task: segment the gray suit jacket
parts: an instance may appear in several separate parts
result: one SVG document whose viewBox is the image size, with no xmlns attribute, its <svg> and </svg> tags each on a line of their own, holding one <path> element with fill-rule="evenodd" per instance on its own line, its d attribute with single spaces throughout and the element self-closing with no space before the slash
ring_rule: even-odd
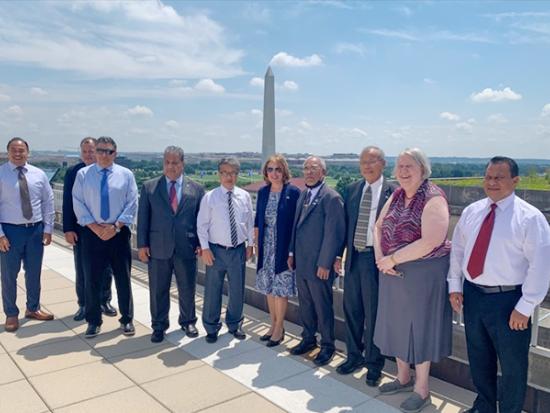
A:
<svg viewBox="0 0 550 413">
<path fill-rule="evenodd" d="M 303 191 L 297 202 L 297 207 L 294 221 L 292 237 L 289 251 L 294 253 L 294 261 L 297 277 L 303 277 L 307 279 L 315 279 L 318 267 L 330 269 L 332 278 L 336 276 L 333 270 L 333 264 L 336 257 L 343 247 L 345 236 L 345 216 L 342 197 L 336 192 L 323 183 L 315 198 L 311 200 L 310 206 L 305 210 L 303 206 L 307 190 Z"/>
<path fill-rule="evenodd" d="M 137 236 L 137 248 L 149 247 L 152 259 L 169 259 L 175 254 L 185 259 L 191 259 L 195 257 L 195 249 L 199 244 L 197 235 L 196 220 L 201 200 L 205 192 L 201 185 L 184 176 L 183 185 L 183 195 L 175 214 L 170 205 L 165 175 L 147 181 L 143 184 L 139 202 Z"/>
<path fill-rule="evenodd" d="M 352 259 L 353 243 L 359 210 L 359 208 L 365 183 L 364 179 L 353 183 L 348 186 L 344 199 L 346 218 L 346 244 L 345 246 L 348 252 L 346 256 L 345 271 L 348 275 L 350 271 Z M 384 178 L 377 209 L 376 218 L 378 218 L 381 211 L 386 202 L 396 188 L 395 184 L 389 183 Z"/>
</svg>

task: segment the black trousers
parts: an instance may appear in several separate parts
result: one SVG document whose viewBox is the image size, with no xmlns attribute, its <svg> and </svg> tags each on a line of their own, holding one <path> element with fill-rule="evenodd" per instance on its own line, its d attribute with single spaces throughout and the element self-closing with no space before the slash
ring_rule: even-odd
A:
<svg viewBox="0 0 550 413">
<path fill-rule="evenodd" d="M 297 277 L 297 284 L 299 304 L 299 309 L 303 328 L 302 335 L 303 340 L 309 343 L 316 342 L 316 332 L 319 331 L 321 338 L 321 348 L 335 349 L 334 340 L 335 342 L 334 323 L 333 296 L 332 285 L 334 280 L 330 278 L 327 280 L 322 280 L 317 277 L 310 279 L 306 279 L 303 277 Z"/>
<path fill-rule="evenodd" d="M 352 263 L 349 274 L 347 272 L 344 278 L 344 291 L 343 304 L 346 322 L 346 337 L 347 357 L 353 361 L 364 359 L 370 373 L 378 374 L 382 371 L 385 359 L 381 354 L 379 348 L 374 344 L 373 339 L 377 312 L 378 298 L 379 273 L 375 263 L 374 251 L 370 250 L 359 253 L 353 249 Z"/>
<path fill-rule="evenodd" d="M 510 315 L 521 296 L 521 290 L 491 294 L 484 294 L 470 282 L 464 281 L 464 317 L 468 354 L 472 378 L 478 394 L 473 406 L 483 413 L 497 413 L 497 399 L 500 413 L 520 413 L 524 403 L 527 380 L 529 347 L 531 334 L 531 322 L 527 329 L 522 331 L 511 330 L 509 326 Z M 497 359 L 500 364 L 502 374 L 497 392 Z"/>
<path fill-rule="evenodd" d="M 73 248 L 75 265 L 76 279 L 75 281 L 78 306 L 81 307 L 85 307 L 86 300 L 85 285 L 85 280 L 83 258 L 82 236 L 83 228 L 79 228 L 76 232 L 78 237 L 78 240 Z M 101 304 L 109 303 L 112 298 L 111 287 L 112 289 L 112 270 L 110 265 L 105 272 L 103 277 L 101 291 L 102 291 L 101 300 L 100 299 Z"/>
<path fill-rule="evenodd" d="M 169 259 L 150 259 L 148 265 L 150 301 L 150 305 L 152 325 L 152 330 L 166 330 L 169 326 L 170 290 L 172 275 L 174 273 L 178 292 L 179 316 L 179 321 L 180 326 L 185 327 L 190 324 L 195 324 L 197 320 L 195 309 L 195 293 L 197 269 L 197 263 L 196 258 L 188 259 L 183 259 L 175 255 Z"/>
<path fill-rule="evenodd" d="M 119 307 L 121 315 L 120 322 L 125 323 L 131 322 L 133 318 L 133 303 L 130 278 L 131 261 L 130 232 L 128 227 L 124 226 L 119 233 L 109 240 L 103 241 L 88 228 L 84 228 L 82 235 L 83 261 L 85 272 L 86 308 L 86 321 L 91 324 L 102 325 L 102 318 L 100 306 L 104 273 L 109 266 L 112 268 L 116 287 Z"/>
</svg>

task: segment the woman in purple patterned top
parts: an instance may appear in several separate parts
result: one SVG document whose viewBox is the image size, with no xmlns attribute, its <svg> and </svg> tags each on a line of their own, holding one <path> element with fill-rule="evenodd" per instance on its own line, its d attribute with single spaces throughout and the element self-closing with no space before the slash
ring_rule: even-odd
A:
<svg viewBox="0 0 550 413">
<path fill-rule="evenodd" d="M 446 276 L 449 264 L 450 243 L 447 239 L 450 214 L 444 191 L 428 180 L 431 173 L 429 161 L 421 150 L 415 148 L 406 150 L 399 155 L 394 172 L 400 186 L 387 201 L 376 224 L 375 237 L 375 252 L 380 275 L 378 309 L 374 341 L 384 355 L 396 357 L 398 369 L 397 380 L 380 386 L 382 395 L 412 390 L 411 396 L 402 403 L 401 409 L 406 412 L 418 411 L 431 403 L 428 381 L 431 362 L 439 361 L 451 353 L 452 313 L 447 299 Z M 410 377 L 410 364 L 415 364 L 416 380 Z"/>
</svg>

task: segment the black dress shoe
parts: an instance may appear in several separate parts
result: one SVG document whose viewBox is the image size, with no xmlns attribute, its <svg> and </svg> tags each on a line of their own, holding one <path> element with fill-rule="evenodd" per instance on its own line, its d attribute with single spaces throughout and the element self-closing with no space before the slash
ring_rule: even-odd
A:
<svg viewBox="0 0 550 413">
<path fill-rule="evenodd" d="M 100 333 L 101 329 L 99 325 L 89 324 L 88 325 L 87 329 L 85 333 L 85 338 L 91 338 L 95 337 Z"/>
<path fill-rule="evenodd" d="M 215 343 L 217 341 L 218 337 L 217 331 L 216 333 L 208 333 L 206 336 L 206 342 L 209 343 Z"/>
<path fill-rule="evenodd" d="M 321 348 L 321 350 L 318 354 L 313 361 L 317 366 L 323 366 L 329 363 L 333 357 L 335 352 L 334 349 L 325 348 Z"/>
<path fill-rule="evenodd" d="M 317 347 L 317 346 L 316 342 L 305 342 L 303 339 L 299 344 L 290 349 L 290 354 L 295 355 L 302 355 L 309 352 L 310 351 Z"/>
<path fill-rule="evenodd" d="M 156 343 L 162 342 L 164 339 L 164 331 L 162 330 L 154 330 L 151 336 L 151 342 Z"/>
<path fill-rule="evenodd" d="M 79 307 L 79 308 L 73 317 L 73 320 L 76 321 L 80 321 L 84 320 L 85 316 L 85 308 L 83 307 Z"/>
<path fill-rule="evenodd" d="M 105 315 L 111 317 L 113 317 L 117 315 L 117 311 L 108 301 L 107 303 L 101 304 L 101 312 Z"/>
<path fill-rule="evenodd" d="M 362 368 L 365 362 L 361 359 L 352 359 L 348 358 L 343 362 L 337 366 L 336 371 L 338 374 L 345 375 L 353 373 L 358 370 Z"/>
<path fill-rule="evenodd" d="M 241 328 L 237 328 L 236 330 L 230 331 L 228 332 L 232 335 L 237 339 L 239 340 L 243 340 L 246 338 L 246 334 L 244 332 Z"/>
<path fill-rule="evenodd" d="M 283 329 L 280 339 L 276 340 L 269 339 L 266 344 L 266 347 L 273 347 L 278 345 L 281 344 L 285 337 L 285 330 Z"/>
<path fill-rule="evenodd" d="M 193 324 L 189 324 L 186 326 L 182 326 L 182 330 L 186 333 L 187 337 L 193 338 L 198 336 L 199 334 L 199 333 L 195 325 Z"/>
<path fill-rule="evenodd" d="M 127 336 L 131 336 L 135 335 L 135 328 L 132 322 L 131 322 L 124 324 L 125 323 L 120 323 L 120 328 L 122 331 L 123 335 Z"/>
<path fill-rule="evenodd" d="M 380 384 L 381 378 L 381 373 L 379 372 L 372 372 L 372 373 L 369 371 L 366 376 L 366 385 L 370 387 L 376 387 Z"/>
<path fill-rule="evenodd" d="M 262 341 L 269 341 L 271 338 L 271 334 L 265 334 L 261 336 L 260 336 L 259 340 Z"/>
</svg>

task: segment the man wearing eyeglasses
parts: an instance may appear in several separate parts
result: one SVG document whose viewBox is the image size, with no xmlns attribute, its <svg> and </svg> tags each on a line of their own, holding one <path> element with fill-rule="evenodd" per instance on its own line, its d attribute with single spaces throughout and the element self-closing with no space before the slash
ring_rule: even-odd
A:
<svg viewBox="0 0 550 413">
<path fill-rule="evenodd" d="M 317 346 L 316 334 L 318 329 L 321 336 L 321 350 L 313 361 L 318 366 L 327 365 L 334 355 L 335 347 L 333 298 L 332 287 L 336 274 L 333 265 L 344 244 L 345 232 L 345 219 L 342 197 L 325 183 L 326 165 L 324 160 L 315 156 L 310 156 L 305 161 L 303 167 L 306 188 L 298 198 L 289 252 L 288 265 L 290 269 L 295 269 L 298 292 L 300 314 L 303 328 L 301 342 L 289 350 L 292 355 L 301 355 L 309 352 Z"/>
<path fill-rule="evenodd" d="M 102 276 L 107 267 L 111 266 L 117 289 L 118 302 L 121 315 L 120 328 L 125 336 L 135 335 L 133 323 L 133 307 L 130 274 L 131 261 L 130 232 L 129 226 L 133 223 L 137 208 L 137 186 L 132 171 L 114 163 L 117 154 L 115 141 L 109 137 L 101 137 L 97 140 L 96 151 L 96 163 L 81 169 L 77 175 L 73 189 L 73 204 L 78 224 L 85 227 L 82 233 L 83 251 L 83 260 L 86 280 L 85 284 L 86 296 L 86 319 L 88 326 L 85 335 L 86 339 L 94 337 L 99 333 L 102 322 L 100 303 Z"/>
<path fill-rule="evenodd" d="M 377 314 L 379 275 L 375 260 L 373 245 L 373 231 L 378 215 L 395 188 L 394 184 L 388 183 L 383 176 L 383 171 L 386 164 L 383 150 L 374 146 L 367 146 L 360 152 L 359 167 L 363 179 L 349 185 L 344 196 L 347 229 L 346 234 L 346 250 L 343 304 L 346 324 L 346 337 L 347 359 L 337 367 L 338 374 L 350 374 L 366 365 L 367 369 L 366 384 L 372 388 L 378 385 L 384 364 L 384 358 L 373 341 L 375 323 Z M 342 259 L 338 256 L 334 269 L 339 273 L 341 269 Z"/>
<path fill-rule="evenodd" d="M 68 168 L 65 174 L 63 190 L 63 230 L 65 239 L 69 244 L 73 246 L 76 278 L 75 283 L 77 297 L 78 309 L 73 318 L 76 322 L 85 319 L 85 281 L 82 254 L 83 254 L 82 243 L 80 240 L 82 228 L 78 223 L 73 207 L 72 190 L 78 171 L 83 168 L 96 162 L 96 139 L 91 137 L 85 137 L 80 144 L 80 162 Z M 117 311 L 110 303 L 111 300 L 112 272 L 109 266 L 103 277 L 103 282 L 101 304 L 102 313 L 109 316 L 117 316 Z"/>
<path fill-rule="evenodd" d="M 222 158 L 218 164 L 220 186 L 208 192 L 202 199 L 197 220 L 197 231 L 202 250 L 202 260 L 206 267 L 206 275 L 202 321 L 207 333 L 206 340 L 209 344 L 216 342 L 221 325 L 220 319 L 223 284 L 226 273 L 229 289 L 229 299 L 227 307 L 225 321 L 228 327 L 229 333 L 239 340 L 244 340 L 246 336 L 242 329 L 245 276 L 245 263 L 252 256 L 254 239 L 253 234 L 254 220 L 252 204 L 250 196 L 247 192 L 236 186 L 240 165 L 239 161 L 234 158 Z"/>
</svg>

